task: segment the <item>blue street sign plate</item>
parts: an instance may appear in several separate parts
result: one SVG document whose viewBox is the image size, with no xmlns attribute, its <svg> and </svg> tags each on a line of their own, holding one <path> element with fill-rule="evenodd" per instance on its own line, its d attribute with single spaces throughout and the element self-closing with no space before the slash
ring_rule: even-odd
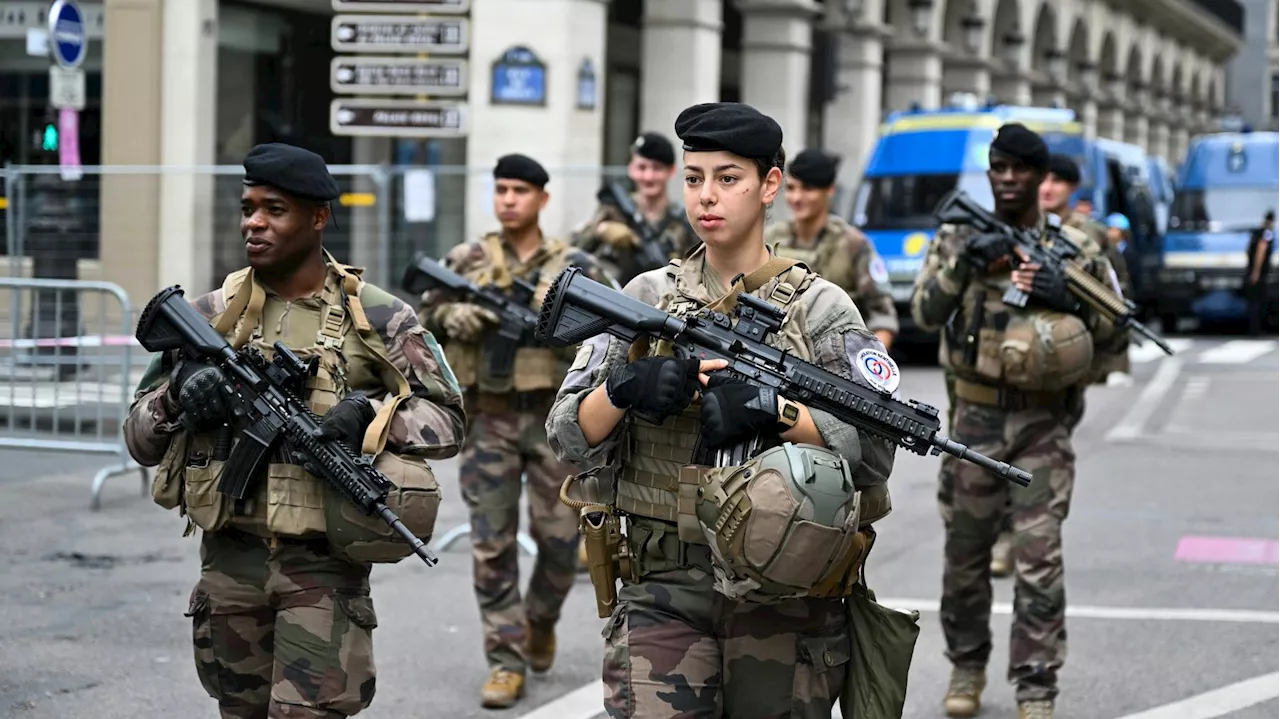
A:
<svg viewBox="0 0 1280 719">
<path fill-rule="evenodd" d="M 63 67 L 72 68 L 78 67 L 82 63 L 87 52 L 87 39 L 83 12 L 74 0 L 55 0 L 50 9 L 48 18 L 50 39 L 50 50 L 57 63 Z"/>
</svg>

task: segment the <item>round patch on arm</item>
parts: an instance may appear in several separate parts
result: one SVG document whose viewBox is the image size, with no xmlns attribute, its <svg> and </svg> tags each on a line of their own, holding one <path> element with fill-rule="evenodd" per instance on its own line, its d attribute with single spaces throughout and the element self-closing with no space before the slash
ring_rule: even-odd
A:
<svg viewBox="0 0 1280 719">
<path fill-rule="evenodd" d="M 873 255 L 869 263 L 869 273 L 872 279 L 878 284 L 884 284 L 889 282 L 889 276 L 886 265 L 882 258 L 877 254 Z"/>
<path fill-rule="evenodd" d="M 888 354 L 882 351 L 870 348 L 866 348 L 859 351 L 855 359 L 855 365 L 862 377 L 872 388 L 885 394 L 892 394 L 898 387 L 901 379 L 899 369 L 894 361 Z"/>
</svg>

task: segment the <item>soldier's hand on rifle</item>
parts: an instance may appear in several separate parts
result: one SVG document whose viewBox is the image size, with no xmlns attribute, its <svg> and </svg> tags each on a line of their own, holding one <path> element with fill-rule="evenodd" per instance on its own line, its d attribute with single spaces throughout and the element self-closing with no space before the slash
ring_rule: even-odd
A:
<svg viewBox="0 0 1280 719">
<path fill-rule="evenodd" d="M 1013 248 L 1011 242 L 1006 238 L 997 234 L 976 234 L 969 237 L 965 243 L 965 255 L 970 264 L 975 268 L 982 271 L 988 271 L 998 262 L 1008 257 Z"/>
<path fill-rule="evenodd" d="M 500 322 L 498 316 L 489 310 L 474 304 L 464 303 L 458 303 L 451 306 L 445 313 L 440 322 L 450 338 L 467 343 L 477 341 L 488 325 L 496 325 Z"/>
<path fill-rule="evenodd" d="M 1024 261 L 1012 272 L 1011 279 L 1016 287 L 1050 308 L 1064 312 L 1075 312 L 1080 304 L 1069 292 L 1065 275 L 1060 268 L 1047 268 L 1035 263 L 1029 263 Z M 1025 259 L 1025 255 L 1019 251 L 1019 256 Z"/>
<path fill-rule="evenodd" d="M 692 401 L 700 386 L 699 373 L 703 364 L 695 359 L 678 359 L 673 357 L 658 356 L 642 358 L 634 362 L 614 368 L 606 380 L 605 387 L 610 404 L 619 409 L 629 409 L 650 417 L 663 418 L 683 411 Z"/>
<path fill-rule="evenodd" d="M 172 372 L 168 386 L 162 398 L 165 411 L 170 419 L 180 417 L 184 427 L 193 432 L 206 431 L 222 424 L 226 419 L 228 411 L 224 396 L 225 377 L 219 368 L 208 363 L 182 359 Z"/>
<path fill-rule="evenodd" d="M 340 441 L 356 452 L 360 451 L 366 430 L 377 414 L 363 391 L 352 391 L 325 413 L 314 438 L 323 441 Z M 320 474 L 320 469 L 308 460 L 306 454 L 296 450 L 293 454 L 295 463 L 302 465 L 311 474 Z"/>
<path fill-rule="evenodd" d="M 721 375 L 712 375 L 701 399 L 702 438 L 711 449 L 725 447 L 778 428 L 778 401 L 776 389 L 768 387 L 760 387 Z"/>
<path fill-rule="evenodd" d="M 597 226 L 596 231 L 598 236 L 607 244 L 618 249 L 632 249 L 639 246 L 639 239 L 629 226 L 624 223 L 615 221 L 602 221 Z"/>
</svg>

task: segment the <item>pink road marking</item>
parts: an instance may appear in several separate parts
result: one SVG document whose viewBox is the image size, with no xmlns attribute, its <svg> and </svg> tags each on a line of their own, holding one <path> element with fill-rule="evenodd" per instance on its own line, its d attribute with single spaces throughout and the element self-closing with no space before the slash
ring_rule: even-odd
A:
<svg viewBox="0 0 1280 719">
<path fill-rule="evenodd" d="M 1175 555 L 1176 561 L 1238 564 L 1280 564 L 1280 542 L 1268 539 L 1213 537 L 1183 537 L 1179 542 Z"/>
</svg>

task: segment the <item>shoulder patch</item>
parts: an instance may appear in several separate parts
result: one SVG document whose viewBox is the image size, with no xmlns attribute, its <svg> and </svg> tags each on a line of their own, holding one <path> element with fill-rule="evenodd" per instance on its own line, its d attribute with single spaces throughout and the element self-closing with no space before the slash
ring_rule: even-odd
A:
<svg viewBox="0 0 1280 719">
<path fill-rule="evenodd" d="M 878 284 L 885 284 L 889 282 L 890 278 L 886 264 L 879 254 L 873 251 L 869 264 L 869 273 L 872 279 Z"/>
<path fill-rule="evenodd" d="M 854 364 L 855 368 L 871 387 L 884 394 L 892 394 L 898 387 L 901 379 L 899 369 L 893 359 L 885 352 L 871 348 L 864 348 L 857 353 Z"/>
<path fill-rule="evenodd" d="M 443 375 L 453 392 L 461 394 L 461 390 L 458 381 L 447 360 L 443 351 L 432 333 L 423 331 L 421 334 L 424 343 L 435 358 Z"/>
<path fill-rule="evenodd" d="M 367 307 L 376 306 L 393 306 L 399 299 L 385 290 L 371 283 L 363 282 L 361 287 L 357 293 L 362 303 Z"/>
</svg>

